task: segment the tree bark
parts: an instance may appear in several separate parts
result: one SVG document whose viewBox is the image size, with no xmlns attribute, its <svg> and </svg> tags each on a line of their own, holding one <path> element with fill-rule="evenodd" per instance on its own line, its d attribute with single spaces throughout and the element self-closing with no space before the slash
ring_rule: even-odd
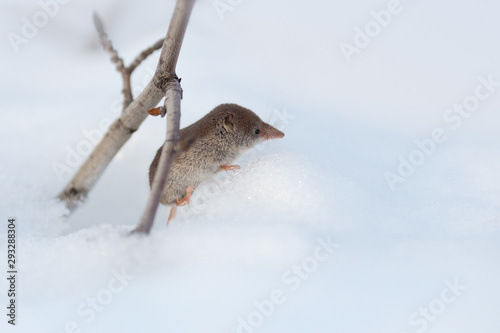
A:
<svg viewBox="0 0 500 333">
<path fill-rule="evenodd" d="M 184 35 L 195 0 L 177 0 L 177 1 L 163 45 L 158 65 L 151 81 L 136 99 L 132 101 L 117 120 L 112 124 L 103 138 L 74 176 L 58 196 L 66 205 L 72 213 L 86 198 L 88 194 L 118 151 L 138 128 L 148 115 L 147 110 L 155 107 L 165 94 L 169 83 L 173 81 L 178 82 L 175 70 Z"/>
</svg>

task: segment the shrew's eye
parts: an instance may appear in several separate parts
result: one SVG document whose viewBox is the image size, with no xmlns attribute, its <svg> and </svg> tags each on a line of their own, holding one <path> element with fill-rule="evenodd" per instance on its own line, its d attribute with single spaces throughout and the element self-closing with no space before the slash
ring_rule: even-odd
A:
<svg viewBox="0 0 500 333">
<path fill-rule="evenodd" d="M 255 132 L 256 136 L 257 135 L 260 133 L 260 129 L 256 129 Z"/>
</svg>

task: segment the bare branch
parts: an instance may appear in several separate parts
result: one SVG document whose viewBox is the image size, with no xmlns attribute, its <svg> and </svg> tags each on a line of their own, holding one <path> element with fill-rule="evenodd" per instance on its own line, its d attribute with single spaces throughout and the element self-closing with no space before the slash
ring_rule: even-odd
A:
<svg viewBox="0 0 500 333">
<path fill-rule="evenodd" d="M 111 59 L 112 63 L 116 64 L 116 69 L 121 73 L 127 70 L 126 69 L 123 60 L 118 54 L 117 50 L 113 48 L 112 42 L 108 38 L 107 34 L 104 29 L 104 26 L 97 12 L 93 12 L 93 18 L 94 24 L 99 35 L 100 42 L 106 52 L 107 52 L 111 55 Z"/>
<path fill-rule="evenodd" d="M 104 26 L 97 12 L 93 12 L 93 18 L 94 24 L 99 35 L 100 42 L 106 52 L 108 52 L 111 56 L 111 62 L 116 64 L 116 70 L 121 74 L 122 78 L 122 83 L 123 87 L 122 92 L 124 96 L 123 107 L 123 111 L 133 101 L 133 97 L 131 89 L 131 82 L 130 78 L 131 72 L 125 67 L 123 59 L 118 55 L 118 51 L 113 47 L 111 40 L 109 40 L 107 34 L 104 29 Z"/>
<path fill-rule="evenodd" d="M 133 100 L 133 97 L 131 85 L 131 75 L 138 65 L 156 50 L 160 49 L 163 45 L 164 39 L 161 39 L 138 55 L 134 60 L 130 66 L 126 67 L 123 58 L 120 57 L 117 50 L 113 46 L 111 41 L 105 31 L 103 22 L 97 12 L 93 12 L 93 18 L 94 24 L 99 35 L 100 42 L 104 50 L 110 54 L 112 63 L 116 64 L 116 70 L 121 74 L 123 87 L 122 92 L 124 96 L 123 107 L 123 111 L 127 108 Z"/>
<path fill-rule="evenodd" d="M 95 184 L 118 151 L 138 128 L 148 115 L 147 110 L 154 108 L 165 94 L 168 83 L 176 79 L 175 68 L 183 38 L 195 0 L 177 0 L 175 8 L 163 46 L 156 72 L 150 82 L 137 98 L 127 105 L 122 114 L 110 127 L 99 144 L 94 149 L 75 175 L 58 196 L 59 199 L 65 202 L 67 207 L 72 211 L 87 198 L 88 193 Z M 98 16 L 94 14 L 94 22 L 102 40 L 107 40 L 102 23 Z M 113 49 L 110 42 L 110 48 Z"/>
<path fill-rule="evenodd" d="M 99 35 L 105 35 L 104 26 L 100 17 L 96 11 L 94 11 L 93 14 L 93 19 L 94 25 Z"/>
<path fill-rule="evenodd" d="M 139 64 L 155 51 L 161 49 L 163 45 L 164 41 L 163 37 L 150 47 L 143 51 L 140 55 L 136 57 L 132 63 L 128 66 L 127 70 L 131 73 L 134 71 Z"/>
<path fill-rule="evenodd" d="M 178 152 L 176 148 L 179 147 L 180 106 L 182 91 L 178 80 L 174 80 L 168 83 L 165 101 L 165 107 L 167 110 L 167 136 L 166 141 L 163 147 L 158 166 L 151 189 L 151 193 L 139 224 L 134 231 L 136 233 L 149 233 L 154 221 L 157 210 L 173 160 Z"/>
<path fill-rule="evenodd" d="M 166 91 L 166 84 L 171 77 L 176 77 L 175 70 L 178 58 L 186 29 L 193 6 L 196 0 L 178 0 L 176 6 L 167 34 L 164 45 L 161 52 L 159 61 L 153 80 L 154 84 L 162 91 Z"/>
<path fill-rule="evenodd" d="M 160 58 L 158 66 L 153 79 L 156 86 L 165 92 L 165 101 L 164 105 L 167 112 L 167 135 L 158 166 L 153 182 L 150 196 L 140 222 L 134 231 L 136 233 L 149 233 L 152 227 L 156 213 L 172 163 L 177 153 L 177 147 L 179 147 L 179 131 L 181 108 L 182 90 L 180 86 L 180 81 L 175 74 L 175 70 L 180 50 L 189 19 L 195 0 L 178 0 L 170 24 Z"/>
<path fill-rule="evenodd" d="M 70 212 L 74 211 L 86 198 L 88 193 L 95 184 L 102 174 L 107 166 L 116 154 L 138 128 L 147 116 L 147 110 L 156 106 L 164 96 L 163 92 L 157 88 L 153 83 L 149 83 L 141 93 L 125 110 L 120 117 L 112 123 L 103 138 L 97 145 L 87 159 L 69 182 L 58 196 L 59 199 L 65 202 Z"/>
</svg>

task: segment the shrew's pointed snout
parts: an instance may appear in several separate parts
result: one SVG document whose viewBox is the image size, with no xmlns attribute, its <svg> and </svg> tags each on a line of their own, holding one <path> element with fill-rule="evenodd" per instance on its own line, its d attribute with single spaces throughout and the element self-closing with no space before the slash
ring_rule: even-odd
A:
<svg viewBox="0 0 500 333">
<path fill-rule="evenodd" d="M 263 123 L 259 134 L 263 140 L 275 139 L 279 138 L 283 138 L 285 135 L 283 132 L 270 125 L 266 123 Z"/>
</svg>

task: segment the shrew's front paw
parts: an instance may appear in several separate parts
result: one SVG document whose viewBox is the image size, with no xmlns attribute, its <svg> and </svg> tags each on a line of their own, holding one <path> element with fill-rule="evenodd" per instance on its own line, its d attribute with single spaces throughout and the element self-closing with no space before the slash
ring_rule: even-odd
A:
<svg viewBox="0 0 500 333">
<path fill-rule="evenodd" d="M 220 169 L 227 172 L 228 171 L 234 170 L 237 169 L 241 169 L 239 165 L 222 165 L 221 164 Z"/>
</svg>

